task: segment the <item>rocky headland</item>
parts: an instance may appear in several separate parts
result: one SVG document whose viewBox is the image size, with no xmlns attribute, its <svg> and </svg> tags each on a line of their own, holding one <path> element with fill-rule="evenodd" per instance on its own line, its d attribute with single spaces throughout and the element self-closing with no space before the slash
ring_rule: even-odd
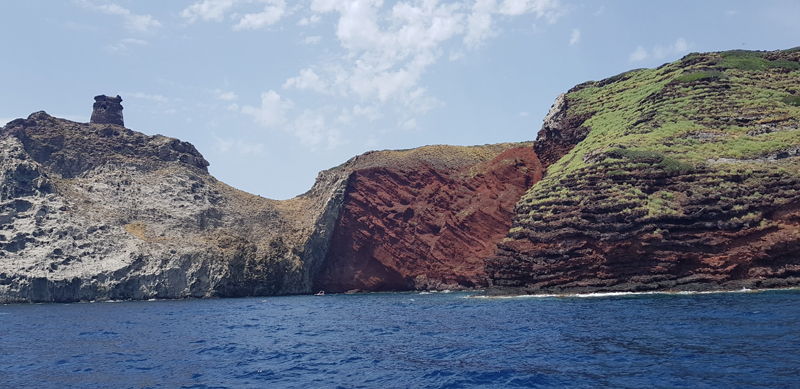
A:
<svg viewBox="0 0 800 389">
<path fill-rule="evenodd" d="M 159 135 L 148 136 L 124 127 L 121 97 L 96 96 L 91 123 L 77 123 L 38 112 L 0 128 L 0 302 L 62 302 L 113 299 L 193 298 L 359 291 L 481 289 L 496 294 L 767 288 L 800 285 L 800 49 L 769 52 L 739 51 L 693 54 L 655 69 L 642 69 L 579 85 L 557 97 L 534 142 L 473 146 L 428 146 L 415 149 L 367 152 L 320 174 L 309 192 L 287 201 L 270 200 L 229 187 L 207 173 L 208 162 L 190 143 Z"/>
<path fill-rule="evenodd" d="M 192 144 L 160 135 L 148 136 L 123 127 L 121 97 L 96 96 L 91 123 L 76 123 L 39 112 L 7 124 L 0 132 L 0 302 L 61 302 L 112 299 L 189 298 L 298 294 L 321 290 L 332 292 L 431 289 L 461 289 L 488 286 L 483 262 L 511 226 L 512 209 L 522 194 L 542 176 L 542 169 L 529 142 L 468 147 L 432 146 L 412 150 L 369 152 L 321 173 L 308 193 L 286 201 L 270 200 L 231 188 L 208 174 L 208 163 Z"/>
<path fill-rule="evenodd" d="M 310 293 L 313 275 L 325 258 L 347 177 L 339 172 L 322 172 L 310 192 L 289 201 L 274 201 L 236 190 L 213 178 L 207 171 L 208 162 L 191 144 L 163 136 L 147 136 L 116 124 L 71 122 L 40 112 L 9 122 L 0 133 L 0 302 L 77 301 L 83 300 L 212 297 Z"/>
<path fill-rule="evenodd" d="M 494 287 L 491 293 L 574 293 L 620 291 L 697 290 L 786 287 L 800 285 L 800 118 L 800 49 L 772 52 L 737 51 L 689 55 L 678 61 L 653 69 L 639 69 L 597 82 L 589 82 L 576 86 L 558 100 L 539 134 L 538 147 L 550 148 L 550 154 L 536 150 L 550 162 L 545 179 L 532 187 L 516 206 L 513 226 L 493 257 L 486 259 L 486 270 Z M 551 147 L 553 140 L 567 138 L 562 144 L 575 146 Z"/>
</svg>

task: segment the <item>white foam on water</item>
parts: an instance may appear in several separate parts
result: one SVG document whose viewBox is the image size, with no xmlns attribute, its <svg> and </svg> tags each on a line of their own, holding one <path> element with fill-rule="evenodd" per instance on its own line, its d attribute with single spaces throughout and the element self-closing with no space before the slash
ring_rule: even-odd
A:
<svg viewBox="0 0 800 389">
<path fill-rule="evenodd" d="M 588 298 L 611 297 L 620 297 L 646 295 L 693 295 L 708 294 L 731 293 L 756 293 L 768 291 L 787 290 L 800 290 L 800 288 L 791 287 L 789 288 L 759 289 L 752 289 L 744 288 L 737 290 L 721 290 L 699 291 L 658 291 L 636 292 L 608 292 L 586 293 L 545 294 L 531 294 L 519 295 L 497 296 L 469 296 L 469 298 L 502 299 L 539 298 Z"/>
</svg>

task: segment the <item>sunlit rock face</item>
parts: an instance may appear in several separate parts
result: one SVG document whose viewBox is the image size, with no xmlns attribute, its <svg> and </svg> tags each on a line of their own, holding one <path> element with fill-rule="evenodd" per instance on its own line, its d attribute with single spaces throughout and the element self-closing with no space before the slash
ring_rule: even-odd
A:
<svg viewBox="0 0 800 389">
<path fill-rule="evenodd" d="M 513 225 L 496 253 L 486 260 L 486 271 L 498 293 L 564 293 L 614 291 L 699 290 L 782 287 L 800 285 L 800 94 L 797 81 L 800 76 L 800 49 L 770 52 L 737 51 L 688 55 L 679 61 L 653 69 L 639 69 L 600 81 L 578 85 L 557 100 L 534 146 L 547 169 L 546 178 L 531 188 L 516 205 Z"/>
<path fill-rule="evenodd" d="M 316 185 L 306 195 L 286 201 L 274 201 L 233 189 L 208 174 L 208 163 L 192 144 L 160 135 L 148 136 L 111 123 L 75 123 L 38 112 L 25 119 L 14 120 L 0 130 L 0 303 L 97 300 L 241 296 L 310 293 L 313 272 L 323 260 L 337 213 L 347 176 L 339 173 L 321 173 Z"/>
<path fill-rule="evenodd" d="M 487 285 L 483 260 L 492 253 L 510 227 L 514 206 L 522 194 L 542 177 L 542 167 L 530 143 L 510 143 L 506 144 L 466 147 L 452 146 L 429 146 L 411 150 L 371 152 L 355 158 L 341 167 L 352 170 L 324 266 L 315 281 L 314 289 L 332 292 L 406 290 L 432 290 L 481 288 Z"/>
</svg>

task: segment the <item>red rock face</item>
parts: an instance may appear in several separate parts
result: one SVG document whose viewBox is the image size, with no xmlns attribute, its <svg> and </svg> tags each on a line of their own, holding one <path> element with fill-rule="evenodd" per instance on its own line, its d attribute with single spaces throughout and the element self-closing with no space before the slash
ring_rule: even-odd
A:
<svg viewBox="0 0 800 389">
<path fill-rule="evenodd" d="M 532 146 L 510 148 L 488 161 L 455 169 L 445 168 L 429 161 L 395 167 L 378 166 L 355 170 L 351 176 L 323 269 L 315 280 L 315 289 L 330 292 L 344 292 L 350 290 L 375 291 L 429 289 L 459 289 L 485 286 L 484 259 L 492 254 L 511 226 L 514 206 L 525 191 L 542 178 L 542 167 Z"/>
<path fill-rule="evenodd" d="M 634 172 L 626 177 L 608 176 L 606 169 L 593 167 L 581 170 L 573 178 L 560 181 L 571 194 L 572 199 L 546 201 L 520 202 L 516 208 L 518 214 L 508 238 L 499 244 L 495 255 L 486 259 L 486 271 L 496 289 L 491 293 L 556 293 L 633 292 L 662 290 L 685 291 L 800 286 L 800 192 L 800 179 L 784 172 L 765 170 L 752 172 L 749 179 L 742 175 L 700 168 L 684 173 Z M 654 193 L 678 193 L 669 205 L 681 213 L 650 214 L 633 197 L 612 199 L 598 193 L 598 187 L 622 183 Z M 577 198 L 593 196 L 591 203 L 580 203 Z M 755 197 L 750 194 L 761 192 L 768 195 Z"/>
</svg>

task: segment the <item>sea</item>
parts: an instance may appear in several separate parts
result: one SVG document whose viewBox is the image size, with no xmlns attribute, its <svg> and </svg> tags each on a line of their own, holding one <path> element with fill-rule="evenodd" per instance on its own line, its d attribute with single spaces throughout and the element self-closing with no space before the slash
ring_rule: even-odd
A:
<svg viewBox="0 0 800 389">
<path fill-rule="evenodd" d="M 91 303 L 0 305 L 0 388 L 577 388 L 800 388 L 800 289 L 692 294 L 603 294 L 597 295 L 494 298 L 478 297 L 479 293 L 396 293 L 197 300 L 102 302 Z"/>
</svg>

